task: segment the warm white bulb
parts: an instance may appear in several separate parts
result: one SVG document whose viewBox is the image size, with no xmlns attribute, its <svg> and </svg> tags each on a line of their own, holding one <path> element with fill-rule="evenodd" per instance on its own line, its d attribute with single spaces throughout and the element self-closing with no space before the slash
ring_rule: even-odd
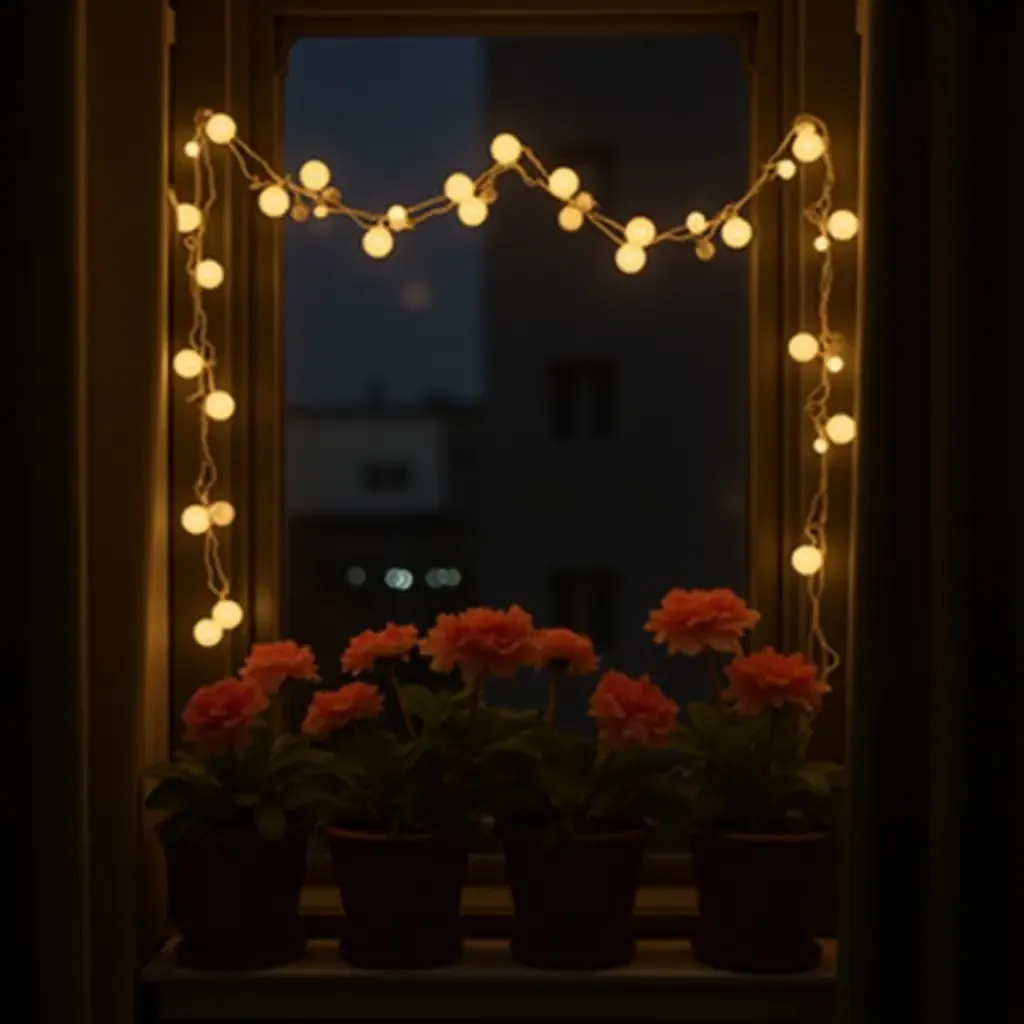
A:
<svg viewBox="0 0 1024 1024">
<path fill-rule="evenodd" d="M 307 161 L 300 167 L 299 174 L 300 183 L 309 190 L 318 192 L 324 189 L 330 181 L 331 175 L 329 168 L 323 161 L 314 159 Z"/>
<path fill-rule="evenodd" d="M 210 618 L 220 627 L 225 630 L 229 630 L 238 626 L 243 618 L 243 610 L 240 604 L 231 599 L 220 599 L 213 607 Z"/>
<path fill-rule="evenodd" d="M 491 155 L 496 163 L 504 165 L 511 165 L 519 159 L 522 151 L 522 146 L 520 142 L 513 134 L 503 133 L 496 136 L 492 141 L 490 148 Z"/>
<path fill-rule="evenodd" d="M 223 636 L 223 628 L 211 618 L 202 618 L 193 626 L 193 637 L 197 644 L 204 647 L 212 647 L 219 643 Z"/>
<path fill-rule="evenodd" d="M 224 500 L 217 500 L 209 508 L 210 518 L 214 525 L 221 527 L 225 527 L 229 525 L 234 521 L 236 514 L 234 506 L 228 501 Z"/>
<path fill-rule="evenodd" d="M 727 219 L 723 224 L 721 230 L 721 238 L 724 244 L 733 249 L 741 249 L 748 245 L 753 235 L 753 229 L 751 224 L 743 218 L 738 216 L 734 216 Z"/>
<path fill-rule="evenodd" d="M 779 178 L 785 180 L 790 180 L 797 174 L 797 165 L 791 160 L 787 158 L 783 158 L 777 162 L 775 169 Z"/>
<path fill-rule="evenodd" d="M 856 424 L 853 418 L 846 414 L 838 414 L 831 417 L 825 424 L 825 430 L 828 437 L 834 444 L 843 445 L 852 442 L 856 435 Z"/>
<path fill-rule="evenodd" d="M 458 171 L 449 176 L 446 180 L 443 188 L 444 194 L 448 200 L 454 203 L 458 203 L 473 196 L 475 189 L 475 184 L 469 176 Z"/>
<path fill-rule="evenodd" d="M 707 220 L 704 214 L 699 211 L 692 211 L 687 216 L 685 220 L 685 225 L 688 231 L 694 234 L 700 234 L 707 228 Z"/>
<path fill-rule="evenodd" d="M 627 243 L 622 245 L 617 249 L 615 257 L 616 264 L 619 270 L 627 274 L 634 274 L 642 270 L 647 261 L 647 256 L 643 247 L 632 243 Z"/>
<path fill-rule="evenodd" d="M 271 218 L 280 218 L 286 214 L 290 206 L 290 198 L 287 191 L 279 185 L 269 185 L 261 191 L 258 198 L 258 206 L 262 213 Z"/>
<path fill-rule="evenodd" d="M 570 205 L 566 205 L 559 211 L 558 220 L 559 225 L 564 231 L 573 232 L 579 230 L 584 222 L 584 215 L 577 207 Z"/>
<path fill-rule="evenodd" d="M 822 568 L 824 559 L 821 550 L 817 547 L 809 544 L 799 546 L 791 554 L 791 564 L 794 570 L 801 575 L 806 576 L 814 575 Z"/>
<path fill-rule="evenodd" d="M 575 195 L 572 201 L 577 208 L 585 213 L 593 210 L 596 204 L 594 197 L 589 192 L 581 191 Z"/>
<path fill-rule="evenodd" d="M 195 270 L 195 279 L 198 285 L 205 289 L 214 289 L 220 286 L 223 282 L 225 274 L 223 266 L 215 259 L 207 258 L 197 264 Z"/>
<path fill-rule="evenodd" d="M 329 213 L 329 208 L 323 204 L 316 204 L 313 209 L 313 216 L 317 219 L 325 219 Z"/>
<path fill-rule="evenodd" d="M 198 353 L 189 347 L 177 352 L 173 358 L 172 365 L 174 372 L 183 379 L 193 379 L 201 373 L 205 365 L 204 361 Z"/>
<path fill-rule="evenodd" d="M 362 246 L 365 253 L 375 259 L 381 259 L 385 257 L 392 251 L 394 244 L 393 237 L 390 231 L 382 225 L 376 225 L 365 232 L 362 241 Z"/>
<path fill-rule="evenodd" d="M 859 227 L 859 221 L 855 213 L 849 210 L 841 209 L 833 212 L 829 217 L 826 225 L 829 234 L 835 239 L 841 241 L 848 241 L 856 235 Z"/>
<path fill-rule="evenodd" d="M 183 149 L 184 155 L 192 160 L 200 156 L 201 149 L 199 142 L 194 139 L 190 139 L 184 144 Z"/>
<path fill-rule="evenodd" d="M 457 209 L 457 215 L 460 221 L 467 226 L 473 227 L 481 225 L 486 219 L 488 215 L 488 206 L 480 197 L 471 196 L 459 202 Z"/>
<path fill-rule="evenodd" d="M 206 533 L 210 528 L 211 520 L 208 508 L 199 504 L 191 504 L 182 511 L 180 519 L 181 524 L 185 531 L 193 535 L 200 535 Z"/>
<path fill-rule="evenodd" d="M 814 452 L 820 455 L 824 455 L 829 449 L 830 445 L 828 440 L 823 437 L 818 437 L 813 441 L 812 446 Z"/>
<path fill-rule="evenodd" d="M 215 144 L 226 144 L 236 137 L 238 127 L 232 117 L 224 113 L 215 113 L 205 122 L 204 129 L 207 136 Z"/>
<path fill-rule="evenodd" d="M 408 210 L 403 206 L 398 204 L 394 204 L 388 208 L 386 216 L 391 230 L 403 230 L 409 226 Z"/>
<path fill-rule="evenodd" d="M 177 230 L 181 233 L 189 233 L 199 228 L 202 223 L 202 214 L 199 208 L 193 204 L 189 203 L 179 203 L 176 208 L 176 220 Z"/>
<path fill-rule="evenodd" d="M 554 170 L 549 177 L 548 186 L 551 193 L 557 198 L 568 201 L 580 189 L 580 179 L 576 172 L 567 167 L 559 167 Z"/>
<path fill-rule="evenodd" d="M 796 160 L 802 163 L 811 163 L 820 158 L 825 150 L 825 142 L 813 125 L 802 125 L 798 130 L 795 138 L 792 144 L 791 151 Z"/>
<path fill-rule="evenodd" d="M 204 402 L 204 411 L 209 418 L 218 421 L 227 421 L 233 414 L 236 407 L 235 401 L 229 393 L 223 390 L 215 390 L 208 394 Z"/>
<path fill-rule="evenodd" d="M 819 343 L 817 338 L 809 332 L 799 332 L 790 338 L 788 345 L 788 352 L 795 361 L 802 363 L 809 362 L 819 354 Z"/>
<path fill-rule="evenodd" d="M 826 368 L 830 373 L 835 374 L 840 373 L 846 364 L 842 356 L 838 354 L 834 354 L 827 357 L 825 361 Z"/>
<path fill-rule="evenodd" d="M 652 242 L 656 235 L 656 226 L 648 217 L 633 217 L 625 226 L 625 235 L 627 242 L 635 245 L 646 246 Z"/>
<path fill-rule="evenodd" d="M 706 262 L 712 259 L 716 250 L 714 245 L 709 238 L 702 237 L 697 239 L 695 246 L 695 252 L 699 260 Z"/>
<path fill-rule="evenodd" d="M 830 246 L 830 241 L 826 235 L 819 235 L 814 238 L 813 245 L 814 249 L 820 253 L 826 252 Z"/>
</svg>

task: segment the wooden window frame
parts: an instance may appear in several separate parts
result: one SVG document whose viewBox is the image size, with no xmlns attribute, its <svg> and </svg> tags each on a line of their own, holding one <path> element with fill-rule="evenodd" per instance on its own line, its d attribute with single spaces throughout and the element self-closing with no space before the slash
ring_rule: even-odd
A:
<svg viewBox="0 0 1024 1024">
<path fill-rule="evenodd" d="M 424 0 L 176 0 L 176 39 L 172 54 L 170 178 L 187 195 L 191 167 L 181 151 L 199 106 L 230 110 L 245 140 L 278 167 L 283 151 L 283 85 L 291 44 L 314 35 L 623 35 L 730 34 L 743 40 L 749 62 L 751 176 L 776 146 L 795 114 L 809 109 L 830 124 L 840 204 L 854 205 L 858 178 L 859 43 L 855 29 L 855 0 L 523 0 L 514 6 L 501 0 L 448 0 L 443 6 Z M 174 530 L 171 543 L 173 719 L 194 687 L 237 669 L 251 640 L 277 636 L 281 614 L 284 553 L 282 333 L 282 239 L 279 227 L 258 213 L 245 184 L 223 158 L 217 157 L 220 193 L 207 238 L 227 266 L 226 283 L 208 304 L 212 334 L 219 351 L 219 378 L 238 398 L 240 411 L 216 445 L 223 489 L 240 510 L 224 552 L 235 590 L 248 611 L 247 623 L 214 651 L 194 645 L 189 627 L 209 606 L 194 539 Z M 801 370 L 786 357 L 785 339 L 814 318 L 818 264 L 800 214 L 811 195 L 799 181 L 768 190 L 750 212 L 758 240 L 750 255 L 748 550 L 748 598 L 763 614 L 755 641 L 795 650 L 805 647 L 806 591 L 788 565 L 788 554 L 797 543 L 817 467 L 803 423 Z M 830 575 L 822 612 L 824 625 L 838 651 L 848 649 L 847 606 L 851 566 L 850 522 L 852 467 L 846 456 L 833 469 L 830 520 Z M 186 501 L 196 468 L 197 424 L 191 408 L 171 400 L 171 522 Z M 855 337 L 855 252 L 837 252 L 832 320 Z M 832 676 L 837 693 L 817 723 L 821 752 L 841 759 L 844 749 L 845 672 Z M 171 339 L 180 335 L 189 311 L 182 259 L 171 256 Z M 852 375 L 835 379 L 835 407 L 853 407 Z"/>
</svg>

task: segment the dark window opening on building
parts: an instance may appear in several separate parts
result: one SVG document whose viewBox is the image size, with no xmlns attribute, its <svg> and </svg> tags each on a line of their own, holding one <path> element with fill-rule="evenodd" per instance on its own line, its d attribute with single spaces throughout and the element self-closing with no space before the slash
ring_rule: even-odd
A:
<svg viewBox="0 0 1024 1024">
<path fill-rule="evenodd" d="M 362 480 L 364 489 L 369 492 L 378 493 L 384 492 L 391 493 L 402 492 L 409 489 L 412 477 L 411 468 L 408 463 L 399 461 L 377 461 L 364 464 L 362 471 Z"/>
</svg>

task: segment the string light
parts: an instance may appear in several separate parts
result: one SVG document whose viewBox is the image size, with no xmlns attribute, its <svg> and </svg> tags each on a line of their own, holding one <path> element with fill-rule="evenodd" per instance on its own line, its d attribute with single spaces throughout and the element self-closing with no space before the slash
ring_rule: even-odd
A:
<svg viewBox="0 0 1024 1024">
<path fill-rule="evenodd" d="M 840 339 L 830 323 L 830 301 L 834 272 L 831 242 L 854 238 L 860 226 L 853 211 L 831 208 L 835 177 L 827 128 L 819 118 L 800 114 L 744 194 L 712 215 L 693 209 L 680 225 L 659 231 L 647 217 L 636 217 L 624 225 L 601 212 L 593 194 L 580 191 L 580 176 L 568 166 L 548 171 L 534 152 L 514 136 L 503 132 L 490 142 L 492 166 L 475 179 L 459 171 L 446 178 L 441 195 L 408 206 L 394 204 L 384 213 L 361 210 L 343 203 L 339 188 L 329 184 L 331 172 L 321 160 L 302 163 L 297 184 L 275 170 L 241 139 L 230 115 L 200 110 L 186 152 L 192 158 L 194 193 L 187 205 L 172 194 L 181 241 L 188 257 L 186 269 L 197 287 L 191 288 L 192 322 L 187 346 L 174 355 L 174 369 L 179 377 L 194 381 L 200 414 L 200 469 L 193 488 L 196 502 L 187 508 L 189 528 L 202 535 L 207 587 L 216 600 L 212 614 L 194 625 L 195 642 L 207 647 L 219 643 L 224 631 L 243 622 L 243 607 L 230 597 L 230 583 L 220 559 L 218 532 L 233 523 L 236 511 L 230 502 L 213 495 L 217 472 L 209 442 L 209 422 L 228 419 L 235 412 L 235 400 L 215 383 L 215 348 L 208 336 L 204 295 L 224 282 L 224 266 L 206 253 L 206 229 L 217 197 L 210 144 L 226 146 L 265 213 L 269 202 L 272 217 L 288 213 L 298 222 L 341 215 L 362 229 L 362 247 L 369 256 L 381 260 L 395 248 L 394 232 L 409 230 L 433 217 L 454 211 L 462 222 L 474 227 L 487 218 L 489 204 L 497 200 L 496 179 L 507 172 L 518 176 L 526 185 L 546 191 L 562 202 L 557 224 L 570 232 L 589 224 L 615 245 L 615 264 L 624 274 L 635 275 L 647 265 L 647 248 L 666 243 L 691 244 L 698 259 L 707 262 L 716 255 L 716 236 L 729 248 L 742 249 L 753 241 L 753 225 L 743 214 L 770 182 L 793 180 L 801 166 L 820 162 L 821 187 L 816 197 L 802 212 L 814 231 L 813 246 L 820 256 L 816 327 L 790 337 L 787 350 L 797 362 L 817 363 L 819 374 L 803 404 L 819 466 L 803 529 L 803 540 L 790 557 L 794 570 L 807 578 L 809 604 L 808 653 L 825 679 L 839 665 L 839 655 L 827 641 L 821 619 L 822 595 L 826 577 L 830 447 L 853 442 L 857 426 L 848 414 L 830 414 L 831 374 L 841 368 Z M 195 214 L 179 212 L 191 206 L 200 214 L 194 227 Z"/>
<path fill-rule="evenodd" d="M 183 152 L 186 157 L 190 159 L 195 159 L 200 155 L 201 149 L 200 144 L 194 139 L 190 139 L 183 145 Z"/>
<path fill-rule="evenodd" d="M 184 509 L 180 517 L 181 524 L 185 531 L 193 535 L 200 535 L 205 533 L 210 529 L 211 521 L 210 513 L 205 506 L 198 504 L 191 504 Z"/>
<path fill-rule="evenodd" d="M 176 208 L 176 220 L 177 230 L 181 233 L 188 233 L 199 228 L 202 223 L 202 214 L 198 207 L 190 203 L 179 203 Z"/>
</svg>

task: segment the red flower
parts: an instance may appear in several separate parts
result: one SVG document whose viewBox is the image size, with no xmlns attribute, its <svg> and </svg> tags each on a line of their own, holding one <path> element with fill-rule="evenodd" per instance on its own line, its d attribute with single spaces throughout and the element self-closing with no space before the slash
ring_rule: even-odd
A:
<svg viewBox="0 0 1024 1024">
<path fill-rule="evenodd" d="M 465 682 L 471 685 L 484 675 L 510 679 L 521 667 L 536 666 L 539 656 L 531 614 L 514 604 L 507 611 L 481 607 L 468 609 L 458 614 L 440 614 L 433 627 L 419 645 L 422 654 L 431 659 L 431 671 L 446 674 L 458 666 Z"/>
<path fill-rule="evenodd" d="M 778 653 L 770 646 L 748 656 L 735 658 L 724 670 L 730 684 L 722 693 L 723 698 L 734 702 L 737 712 L 747 715 L 757 715 L 767 706 L 778 708 L 789 702 L 809 713 L 820 709 L 822 695 L 831 691 L 829 684 L 818 679 L 816 666 L 807 662 L 801 654 L 786 655 Z"/>
<path fill-rule="evenodd" d="M 269 696 L 276 695 L 285 679 L 319 681 L 318 671 L 314 655 L 309 646 L 300 646 L 291 640 L 277 642 L 253 644 L 249 655 L 240 673 L 242 678 L 257 682 Z"/>
<path fill-rule="evenodd" d="M 399 659 L 408 661 L 411 650 L 416 647 L 419 636 L 417 628 L 412 625 L 401 626 L 388 622 L 382 631 L 367 630 L 351 638 L 347 647 L 341 658 L 342 671 L 346 673 L 368 672 L 374 668 L 378 660 Z"/>
<path fill-rule="evenodd" d="M 383 703 L 378 687 L 364 682 L 353 682 L 330 692 L 318 692 L 314 694 L 301 728 L 303 733 L 320 739 L 356 720 L 374 719 L 382 713 Z"/>
<path fill-rule="evenodd" d="M 615 670 L 604 673 L 590 700 L 588 714 L 597 721 L 599 741 L 616 749 L 635 747 L 658 747 L 664 745 L 677 726 L 679 706 L 670 699 L 645 675 L 635 679 Z"/>
<path fill-rule="evenodd" d="M 747 606 L 743 600 L 727 588 L 708 590 L 685 590 L 676 588 L 669 591 L 662 600 L 660 608 L 651 611 L 645 629 L 654 634 L 655 643 L 666 644 L 669 654 L 695 655 L 707 648 L 721 652 L 741 653 L 740 641 L 745 632 L 757 624 L 761 614 Z"/>
<path fill-rule="evenodd" d="M 182 717 L 187 727 L 185 741 L 209 747 L 229 746 L 240 747 L 247 745 L 250 739 L 250 728 L 254 719 L 268 707 L 269 701 L 263 689 L 252 681 L 231 677 L 196 690 L 185 706 Z"/>
<path fill-rule="evenodd" d="M 592 640 L 588 637 L 565 628 L 553 628 L 536 631 L 535 639 L 539 653 L 538 667 L 548 666 L 552 668 L 564 670 L 571 674 L 582 675 L 596 671 L 598 663 Z"/>
</svg>

